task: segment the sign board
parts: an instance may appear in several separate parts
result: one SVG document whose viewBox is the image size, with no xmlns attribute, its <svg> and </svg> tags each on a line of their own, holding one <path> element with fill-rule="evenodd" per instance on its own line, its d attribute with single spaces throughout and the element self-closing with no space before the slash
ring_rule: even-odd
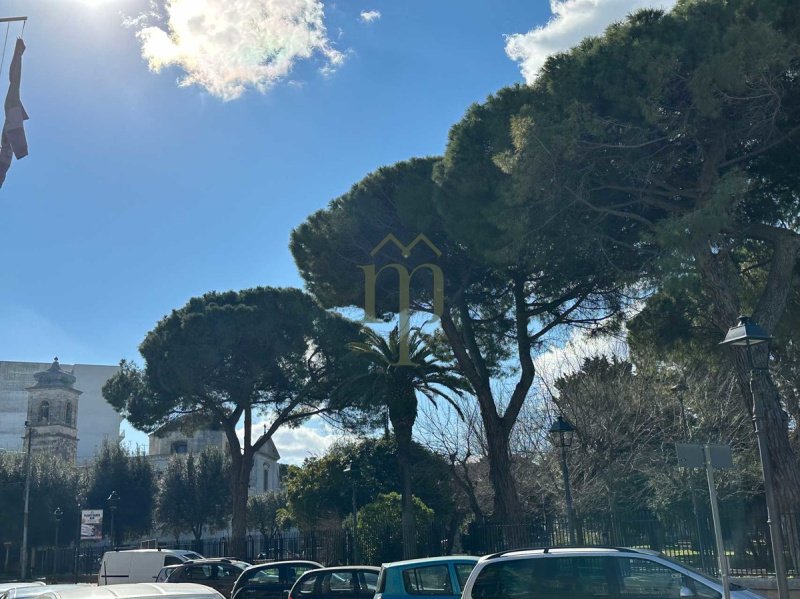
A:
<svg viewBox="0 0 800 599">
<path fill-rule="evenodd" d="M 679 466 L 689 468 L 703 468 L 705 464 L 703 446 L 695 444 L 676 443 L 676 449 Z"/>
<path fill-rule="evenodd" d="M 81 540 L 102 540 L 103 536 L 102 532 L 103 514 L 103 510 L 91 509 L 81 511 Z"/>
<path fill-rule="evenodd" d="M 719 469 L 724 469 L 733 468 L 732 452 L 729 445 L 711 444 L 704 445 L 696 444 L 676 443 L 676 449 L 678 460 L 678 465 L 682 467 L 693 468 L 705 468 L 705 453 L 704 448 L 708 447 L 710 457 L 711 467 Z"/>
</svg>

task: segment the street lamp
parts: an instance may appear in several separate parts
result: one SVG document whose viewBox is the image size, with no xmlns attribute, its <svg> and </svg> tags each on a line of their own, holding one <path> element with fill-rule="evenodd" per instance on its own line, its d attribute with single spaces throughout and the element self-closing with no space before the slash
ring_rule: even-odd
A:
<svg viewBox="0 0 800 599">
<path fill-rule="evenodd" d="M 115 515 L 118 505 L 120 498 L 119 494 L 113 489 L 111 493 L 107 499 L 108 506 L 111 516 L 110 537 L 112 548 L 115 544 Z"/>
<path fill-rule="evenodd" d="M 550 427 L 549 431 L 553 445 L 560 448 L 561 452 L 562 473 L 564 481 L 566 506 L 567 512 L 567 522 L 569 534 L 569 540 L 571 545 L 576 545 L 575 525 L 574 518 L 573 504 L 567 460 L 567 450 L 572 444 L 574 435 L 576 428 L 560 414 Z"/>
<path fill-rule="evenodd" d="M 757 369 L 754 365 L 751 346 L 769 342 L 772 336 L 747 316 L 740 316 L 738 324 L 730 328 L 720 345 L 726 345 L 746 348 L 747 359 L 749 370 L 749 382 L 751 397 L 753 404 L 753 421 L 758 443 L 759 454 L 762 467 L 767 508 L 767 522 L 770 532 L 779 599 L 788 599 L 788 585 L 785 568 L 783 540 L 778 509 L 774 492 L 774 483 L 771 460 L 769 456 L 765 426 L 764 402 L 759 401 L 754 388 L 756 370 L 767 371 L 769 366 Z"/>
<path fill-rule="evenodd" d="M 53 573 L 55 574 L 57 571 L 58 543 L 58 540 L 60 524 L 63 515 L 63 511 L 60 507 L 56 507 L 53 513 L 54 518 L 56 522 L 55 531 L 54 553 L 53 556 Z"/>
<path fill-rule="evenodd" d="M 353 526 L 353 563 L 358 565 L 359 557 L 357 535 L 357 509 L 356 468 L 351 460 L 342 472 L 351 474 L 352 492 L 351 496 L 352 504 Z"/>
<path fill-rule="evenodd" d="M 29 507 L 31 473 L 32 459 L 31 461 L 32 445 L 32 441 L 34 430 L 31 426 L 29 421 L 25 421 L 25 427 L 27 442 L 26 465 L 26 473 L 24 493 L 23 532 L 20 563 L 21 569 L 21 579 L 25 580 L 27 576 L 28 562 L 28 541 Z"/>
</svg>

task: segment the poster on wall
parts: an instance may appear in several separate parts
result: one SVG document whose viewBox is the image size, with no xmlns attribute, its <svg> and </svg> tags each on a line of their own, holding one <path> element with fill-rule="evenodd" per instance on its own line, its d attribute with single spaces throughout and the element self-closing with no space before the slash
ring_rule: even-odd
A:
<svg viewBox="0 0 800 599">
<path fill-rule="evenodd" d="M 103 510 L 93 509 L 81 510 L 81 540 L 102 540 L 103 536 L 102 532 Z"/>
</svg>

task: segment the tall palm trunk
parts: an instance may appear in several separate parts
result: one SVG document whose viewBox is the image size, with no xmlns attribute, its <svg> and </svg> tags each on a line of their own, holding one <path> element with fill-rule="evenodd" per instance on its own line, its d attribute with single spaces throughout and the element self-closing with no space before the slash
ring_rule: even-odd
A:
<svg viewBox="0 0 800 599">
<path fill-rule="evenodd" d="M 417 400 L 414 388 L 396 389 L 396 395 L 389 403 L 389 415 L 395 435 L 397 444 L 397 462 L 402 485 L 401 520 L 403 559 L 413 559 L 416 555 L 416 534 L 411 477 L 411 453 L 412 433 L 417 411 Z"/>
</svg>

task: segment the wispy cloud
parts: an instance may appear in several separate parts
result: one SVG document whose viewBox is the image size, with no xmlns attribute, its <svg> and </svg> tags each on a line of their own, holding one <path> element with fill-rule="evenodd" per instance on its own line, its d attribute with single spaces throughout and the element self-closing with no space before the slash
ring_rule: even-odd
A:
<svg viewBox="0 0 800 599">
<path fill-rule="evenodd" d="M 521 71 L 527 83 L 534 81 L 548 56 L 554 53 L 567 50 L 577 44 L 585 37 L 601 34 L 607 26 L 642 8 L 655 8 L 670 9 L 677 0 L 550 0 L 550 7 L 553 16 L 546 25 L 535 28 L 527 33 L 507 35 L 505 49 L 507 54 L 511 59 L 519 62 Z"/>
<path fill-rule="evenodd" d="M 215 96 L 227 100 L 238 98 L 249 88 L 263 91 L 288 76 L 298 61 L 319 58 L 323 63 L 321 68 L 326 74 L 344 62 L 344 54 L 333 47 L 324 23 L 324 4 L 319 0 L 167 0 L 159 23 L 155 25 L 152 11 L 143 18 L 128 20 L 137 27 L 143 55 L 152 71 L 158 72 L 166 67 L 177 66 L 185 72 L 179 82 L 181 86 L 199 85 Z"/>
<path fill-rule="evenodd" d="M 371 10 L 369 11 L 362 11 L 360 14 L 360 20 L 365 23 L 370 23 L 380 19 L 382 15 L 381 15 L 380 11 L 376 10 Z"/>
</svg>

